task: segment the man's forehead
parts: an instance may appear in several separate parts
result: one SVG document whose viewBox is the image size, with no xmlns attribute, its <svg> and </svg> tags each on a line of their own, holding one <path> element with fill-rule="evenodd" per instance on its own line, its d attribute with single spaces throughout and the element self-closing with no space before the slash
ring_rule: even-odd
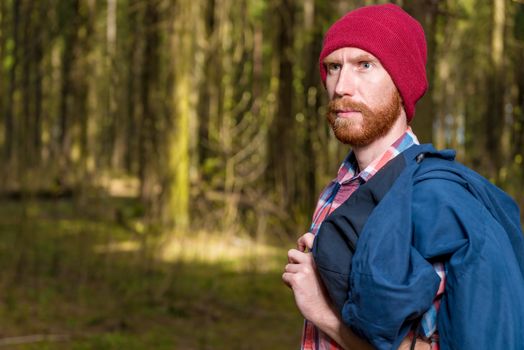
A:
<svg viewBox="0 0 524 350">
<path fill-rule="evenodd" d="M 344 47 L 336 50 L 332 52 L 324 58 L 324 62 L 329 62 L 333 60 L 337 60 L 337 61 L 346 59 L 350 60 L 357 59 L 362 60 L 364 59 L 369 60 L 373 60 L 380 61 L 374 55 L 367 51 L 359 48 L 353 47 Z"/>
</svg>

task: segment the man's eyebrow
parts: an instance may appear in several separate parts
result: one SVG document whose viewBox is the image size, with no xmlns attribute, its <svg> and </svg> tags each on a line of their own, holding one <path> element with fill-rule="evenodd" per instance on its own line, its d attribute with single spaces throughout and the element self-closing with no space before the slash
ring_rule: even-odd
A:
<svg viewBox="0 0 524 350">
<path fill-rule="evenodd" d="M 375 62 L 379 60 L 375 57 L 369 54 L 360 54 L 356 56 L 351 58 L 352 61 L 358 61 L 356 62 L 365 61 L 370 61 Z"/>
<path fill-rule="evenodd" d="M 378 62 L 378 59 L 372 55 L 364 53 L 349 58 L 349 61 L 354 62 L 368 61 L 371 62 Z M 345 60 L 339 58 L 327 57 L 326 56 L 323 60 L 323 64 L 337 63 L 341 63 Z"/>
<path fill-rule="evenodd" d="M 322 62 L 323 64 L 338 63 L 342 62 L 342 60 L 337 58 L 331 58 L 327 57 L 325 58 L 324 58 Z"/>
</svg>

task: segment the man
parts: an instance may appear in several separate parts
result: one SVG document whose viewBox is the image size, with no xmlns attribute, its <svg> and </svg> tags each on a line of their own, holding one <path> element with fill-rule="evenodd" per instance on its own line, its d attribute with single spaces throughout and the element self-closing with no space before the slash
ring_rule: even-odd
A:
<svg viewBox="0 0 524 350">
<path fill-rule="evenodd" d="M 298 249 L 289 250 L 283 280 L 293 291 L 297 306 L 305 319 L 302 349 L 331 349 L 406 348 L 429 349 L 448 348 L 518 348 L 524 341 L 518 330 L 524 326 L 521 312 L 524 308 L 524 246 L 516 207 L 509 198 L 470 171 L 455 164 L 451 155 L 420 146 L 409 125 L 415 113 L 415 105 L 427 89 L 426 71 L 426 43 L 421 25 L 398 6 L 388 4 L 364 7 L 348 13 L 326 32 L 319 61 L 321 76 L 330 99 L 327 118 L 336 136 L 342 143 L 352 145 L 352 151 L 342 164 L 336 177 L 321 194 L 310 231 L 298 239 Z M 398 163 L 400 153 L 405 158 L 404 167 L 381 203 L 370 213 L 363 231 L 357 232 L 358 245 L 353 258 L 350 281 L 341 294 L 349 297 L 341 303 L 334 303 L 330 296 L 341 295 L 332 285 L 326 290 L 312 254 L 307 252 L 323 237 L 332 237 L 323 232 L 316 237 L 321 224 L 329 219 L 337 209 L 342 216 L 350 215 L 344 208 L 352 194 L 371 184 L 375 174 L 386 172 L 387 164 Z M 513 288 L 512 292 L 491 303 L 495 296 L 493 283 Z M 506 312 L 504 318 L 494 314 L 479 318 L 472 314 L 483 309 L 486 302 L 488 312 Z M 499 320 L 504 327 L 493 334 L 487 328 Z M 499 253 L 509 257 L 505 265 L 495 258 Z M 430 160 L 423 161 L 421 155 L 427 154 Z M 446 306 L 438 312 L 441 301 Z"/>
</svg>

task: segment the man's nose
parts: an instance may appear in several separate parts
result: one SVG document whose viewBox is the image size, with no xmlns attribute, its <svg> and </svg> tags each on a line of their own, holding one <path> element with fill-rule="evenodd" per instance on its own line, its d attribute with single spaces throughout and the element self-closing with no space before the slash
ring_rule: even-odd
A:
<svg viewBox="0 0 524 350">
<path fill-rule="evenodd" d="M 356 80 L 353 72 L 351 72 L 350 68 L 347 65 L 342 67 L 335 89 L 335 94 L 339 97 L 348 96 L 352 96 L 355 94 L 356 86 Z"/>
</svg>

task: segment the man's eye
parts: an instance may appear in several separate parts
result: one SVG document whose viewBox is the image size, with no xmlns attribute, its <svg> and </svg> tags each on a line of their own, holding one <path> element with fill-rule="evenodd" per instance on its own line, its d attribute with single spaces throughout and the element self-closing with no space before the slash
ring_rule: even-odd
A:
<svg viewBox="0 0 524 350">
<path fill-rule="evenodd" d="M 360 63 L 361 68 L 362 68 L 366 70 L 371 68 L 372 66 L 373 65 L 369 62 L 365 61 L 361 62 Z"/>
<path fill-rule="evenodd" d="M 326 65 L 329 72 L 335 72 L 341 69 L 341 64 L 335 63 L 330 63 Z"/>
</svg>

